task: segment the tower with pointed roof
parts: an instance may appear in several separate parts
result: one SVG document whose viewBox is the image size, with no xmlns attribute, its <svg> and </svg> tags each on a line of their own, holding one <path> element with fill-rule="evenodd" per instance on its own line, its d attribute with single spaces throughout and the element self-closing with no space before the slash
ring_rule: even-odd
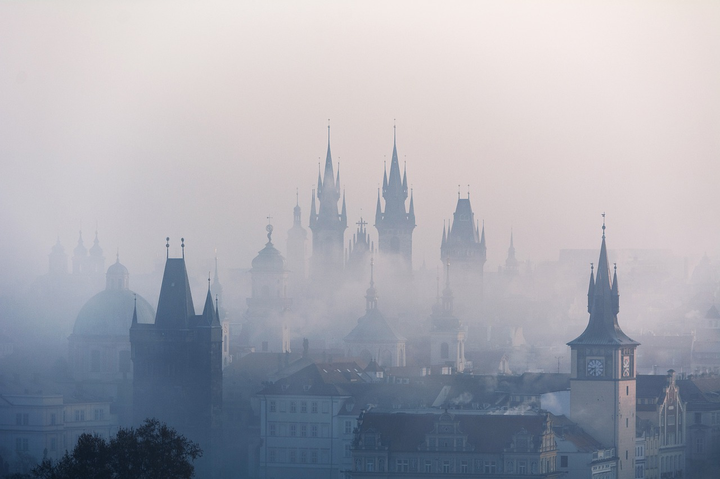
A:
<svg viewBox="0 0 720 479">
<path fill-rule="evenodd" d="M 324 173 L 318 172 L 317 190 L 313 192 L 309 224 L 312 234 L 311 275 L 315 281 L 330 280 L 338 277 L 344 269 L 344 232 L 347 227 L 347 217 L 345 196 L 343 192 L 341 210 L 338 214 L 338 203 L 341 197 L 339 165 L 336 177 L 335 175 L 332 160 L 330 144 L 330 128 L 328 125 L 328 142 Z M 316 205 L 316 195 L 318 204 Z"/>
<path fill-rule="evenodd" d="M 222 333 L 216 305 L 213 299 L 208 278 L 208 288 L 202 313 L 196 314 L 189 283 L 182 240 L 183 256 L 178 258 L 167 257 L 154 323 L 148 324 L 139 323 L 134 315 L 130 329 L 131 354 L 133 365 L 133 405 L 135 422 L 139 424 L 146 418 L 154 417 L 166 422 L 190 439 L 199 442 L 204 451 L 212 456 L 215 444 L 213 434 L 217 427 L 222 403 Z"/>
<path fill-rule="evenodd" d="M 611 280 L 605 237 L 605 225 L 603 221 L 603 233 L 596 275 L 591 271 L 588 293 L 588 311 L 590 315 L 587 327 L 581 335 L 568 343 L 571 349 L 571 393 L 570 418 L 578 424 L 607 448 L 614 448 L 618 462 L 617 478 L 634 478 L 636 390 L 635 352 L 639 343 L 628 337 L 620 328 L 617 317 L 619 310 L 619 293 L 616 267 Z"/>
<path fill-rule="evenodd" d="M 105 269 L 105 258 L 103 255 L 103 251 L 100 245 L 98 237 L 98 233 L 96 230 L 93 245 L 89 250 L 89 255 L 87 259 L 87 267 L 88 273 L 93 274 L 101 274 Z"/>
<path fill-rule="evenodd" d="M 288 230 L 287 247 L 287 265 L 289 272 L 289 280 L 294 291 L 298 291 L 299 287 L 304 281 L 306 277 L 306 255 L 307 233 L 301 222 L 301 208 L 299 205 L 298 195 L 296 191 L 296 205 L 293 210 L 293 226 Z"/>
<path fill-rule="evenodd" d="M 358 319 L 358 323 L 355 327 L 344 339 L 348 357 L 359 357 L 368 363 L 374 359 L 383 367 L 402 367 L 406 365 L 405 346 L 406 339 L 395 332 L 378 308 L 378 298 L 377 291 L 374 285 L 374 263 L 371 257 L 370 274 L 370 286 L 366 292 L 366 310 L 365 315 Z"/>
<path fill-rule="evenodd" d="M 465 356 L 464 351 L 467 328 L 453 313 L 453 295 L 450 285 L 450 265 L 449 260 L 446 264 L 446 276 L 445 287 L 441 296 L 440 291 L 440 278 L 438 277 L 437 303 L 433 308 L 433 312 L 431 316 L 431 329 L 430 333 L 431 351 L 431 365 L 451 366 L 458 372 L 464 371 L 465 365 Z"/>
<path fill-rule="evenodd" d="M 383 211 L 379 191 L 377 200 L 375 226 L 378 232 L 378 247 L 381 254 L 394 256 L 400 259 L 404 272 L 408 273 L 412 271 L 412 235 L 415 225 L 414 199 L 411 190 L 409 208 L 405 209 L 408 196 L 408 188 L 407 173 L 405 168 L 401 177 L 397 150 L 396 131 L 394 127 L 392 156 L 389 175 L 386 169 L 383 175 L 382 197 L 386 203 Z"/>
<path fill-rule="evenodd" d="M 515 253 L 513 233 L 511 229 L 510 243 L 503 273 L 507 276 L 517 276 L 519 273 L 519 265 Z"/>
<path fill-rule="evenodd" d="M 487 248 L 485 244 L 485 224 L 480 231 L 479 225 L 475 221 L 475 215 L 470 204 L 470 195 L 466 198 L 461 198 L 458 192 L 458 199 L 452 221 L 448 226 L 447 231 L 443 226 L 443 235 L 440 247 L 440 258 L 444 261 L 451 260 L 458 270 L 472 270 L 481 275 L 487 258 Z"/>
<path fill-rule="evenodd" d="M 346 269 L 349 276 L 354 278 L 359 281 L 365 279 L 366 266 L 369 254 L 371 254 L 373 246 L 366 228 L 367 224 L 362 217 L 358 223 L 356 232 L 348 243 L 348 252 L 346 264 Z"/>
</svg>

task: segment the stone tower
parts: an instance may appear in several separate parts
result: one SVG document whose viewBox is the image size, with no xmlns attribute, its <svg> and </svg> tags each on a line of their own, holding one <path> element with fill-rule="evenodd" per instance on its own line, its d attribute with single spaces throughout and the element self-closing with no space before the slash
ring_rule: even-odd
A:
<svg viewBox="0 0 720 479">
<path fill-rule="evenodd" d="M 245 346 L 254 347 L 259 351 L 276 352 L 290 352 L 288 317 L 287 313 L 291 305 L 292 301 L 287 294 L 288 271 L 285 266 L 285 259 L 271 242 L 273 229 L 272 224 L 266 227 L 268 241 L 264 247 L 253 260 L 250 272 L 252 285 L 251 297 L 247 298 L 248 309 L 245 315 L 245 321 L 243 325 L 242 340 Z"/>
<path fill-rule="evenodd" d="M 208 456 L 202 461 L 213 461 L 213 452 L 217 447 L 216 434 L 222 402 L 222 330 L 208 280 L 208 290 L 202 314 L 196 315 L 185 264 L 183 239 L 183 255 L 180 259 L 167 256 L 154 324 L 143 324 L 137 321 L 137 314 L 133 317 L 130 329 L 131 354 L 133 365 L 133 405 L 135 422 L 139 423 L 149 417 L 155 417 L 168 423 L 190 439 L 198 442 Z"/>
<path fill-rule="evenodd" d="M 481 232 L 475 220 L 469 198 L 461 198 L 458 192 L 458 201 L 452 220 L 446 231 L 444 227 L 441 245 L 441 259 L 444 263 L 448 259 L 456 266 L 455 269 L 459 274 L 467 271 L 471 271 L 482 277 L 486 256 L 485 230 L 483 225 Z"/>
<path fill-rule="evenodd" d="M 605 225 L 603 222 L 603 233 L 596 277 L 591 270 L 588 294 L 588 311 L 590 315 L 587 327 L 580 336 L 568 343 L 571 349 L 571 391 L 570 418 L 608 448 L 614 448 L 618 459 L 617 478 L 634 478 L 636 392 L 635 351 L 639 343 L 628 337 L 620 328 L 617 317 L 619 310 L 619 294 L 616 268 L 611 283 L 605 236 Z"/>
<path fill-rule="evenodd" d="M 378 232 L 378 245 L 380 254 L 393 255 L 400 259 L 404 274 L 412 272 L 412 235 L 415 225 L 414 203 L 411 191 L 409 208 L 407 211 L 405 203 L 408 197 L 408 188 L 407 175 L 405 169 L 401 179 L 396 143 L 396 133 L 394 127 L 394 137 L 392 157 L 389 176 L 384 170 L 382 196 L 385 201 L 385 210 L 381 208 L 380 192 L 378 192 L 376 211 L 375 226 Z"/>
<path fill-rule="evenodd" d="M 309 225 L 312 232 L 312 240 L 311 275 L 313 280 L 323 282 L 323 280 L 331 281 L 341 276 L 344 266 L 344 232 L 347 227 L 347 219 L 345 198 L 343 193 L 342 209 L 338 214 L 338 204 L 341 195 L 340 188 L 340 175 L 338 167 L 337 177 L 334 176 L 330 145 L 330 129 L 328 125 L 328 144 L 324 172 L 324 176 L 318 171 L 317 191 L 313 193 Z M 315 195 L 316 193 L 319 207 L 316 207 Z"/>
</svg>

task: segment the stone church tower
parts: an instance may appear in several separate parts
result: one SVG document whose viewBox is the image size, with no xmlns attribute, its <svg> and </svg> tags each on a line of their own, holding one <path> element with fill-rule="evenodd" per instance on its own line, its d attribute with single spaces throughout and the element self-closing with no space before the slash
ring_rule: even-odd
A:
<svg viewBox="0 0 720 479">
<path fill-rule="evenodd" d="M 482 278 L 486 255 L 485 230 L 483 225 L 481 232 L 475 220 L 473 211 L 470 202 L 470 198 L 461 198 L 458 192 L 458 200 L 452 222 L 448 225 L 448 229 L 443 231 L 441 246 L 441 258 L 443 262 L 450 260 L 456 266 L 455 270 L 460 274 L 470 271 Z"/>
<path fill-rule="evenodd" d="M 337 279 L 342 273 L 344 266 L 344 232 L 347 226 L 346 202 L 343 194 L 342 209 L 338 214 L 338 202 L 340 198 L 340 179 L 339 168 L 335 178 L 334 174 L 330 146 L 330 129 L 328 125 L 328 145 L 323 177 L 318 171 L 318 178 L 316 195 L 320 206 L 316 208 L 315 191 L 312 200 L 309 226 L 312 231 L 312 238 L 311 277 L 317 281 Z"/>
<path fill-rule="evenodd" d="M 619 294 L 616 268 L 611 283 L 605 238 L 605 226 L 603 222 L 603 233 L 596 277 L 591 273 L 588 294 L 588 311 L 590 315 L 587 327 L 579 337 L 568 343 L 571 349 L 571 393 L 570 418 L 607 448 L 614 448 L 618 460 L 616 477 L 620 479 L 634 479 L 636 400 L 636 380 L 635 351 L 639 343 L 628 337 L 620 328 L 617 317 L 619 310 Z"/>
<path fill-rule="evenodd" d="M 131 354 L 133 365 L 133 405 L 135 421 L 138 424 L 148 417 L 155 417 L 167 423 L 192 440 L 197 441 L 205 452 L 204 463 L 214 462 L 213 452 L 218 447 L 216 434 L 222 402 L 222 330 L 208 280 L 208 290 L 202 314 L 196 315 L 185 263 L 183 241 L 181 258 L 167 257 L 154 324 L 141 324 L 134 315 L 130 329 Z"/>
<path fill-rule="evenodd" d="M 378 232 L 378 245 L 380 253 L 386 255 L 393 255 L 401 260 L 403 273 L 412 273 L 412 234 L 416 225 L 412 192 L 408 211 L 405 205 L 408 196 L 408 185 L 406 169 L 401 178 L 396 143 L 396 135 L 394 129 L 394 142 L 389 177 L 387 171 L 384 172 L 382 192 L 382 196 L 385 201 L 385 208 L 383 212 L 381 205 L 380 195 L 378 191 L 376 211 L 375 226 Z"/>
</svg>

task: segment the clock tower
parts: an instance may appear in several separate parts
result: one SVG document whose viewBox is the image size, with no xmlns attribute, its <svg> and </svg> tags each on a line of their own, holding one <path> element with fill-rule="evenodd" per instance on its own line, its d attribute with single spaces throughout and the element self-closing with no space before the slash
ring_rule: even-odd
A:
<svg viewBox="0 0 720 479">
<path fill-rule="evenodd" d="M 594 277 L 592 267 L 588 295 L 588 311 L 590 315 L 587 327 L 579 337 L 568 343 L 571 349 L 571 395 L 570 418 L 607 448 L 614 448 L 617 459 L 617 477 L 632 479 L 634 475 L 636 391 L 635 351 L 639 343 L 628 337 L 620 328 L 617 317 L 619 310 L 619 295 L 616 266 L 611 283 L 605 236 L 605 225 L 603 221 L 603 233 L 597 272 Z"/>
</svg>

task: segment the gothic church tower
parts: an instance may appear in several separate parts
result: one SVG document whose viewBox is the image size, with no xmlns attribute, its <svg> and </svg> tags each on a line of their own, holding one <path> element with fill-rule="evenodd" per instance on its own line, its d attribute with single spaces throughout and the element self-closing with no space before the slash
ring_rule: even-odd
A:
<svg viewBox="0 0 720 479">
<path fill-rule="evenodd" d="M 347 219 L 345 199 L 343 194 L 342 211 L 338 214 L 338 202 L 340 198 L 340 176 L 338 167 L 337 177 L 334 176 L 330 145 L 330 128 L 328 125 L 328 145 L 324 173 L 324 178 L 318 171 L 317 196 L 320 208 L 316 208 L 315 191 L 312 200 L 309 226 L 312 231 L 313 252 L 311 260 L 311 276 L 316 280 L 334 278 L 340 275 L 344 266 L 344 232 L 347 227 Z"/>
<path fill-rule="evenodd" d="M 380 253 L 387 255 L 394 255 L 402 260 L 404 272 L 410 273 L 412 269 L 412 234 L 415 227 L 415 218 L 413 197 L 411 191 L 409 209 L 407 211 L 405 205 L 408 195 L 408 186 L 406 170 L 404 170 L 401 180 L 396 143 L 396 135 L 394 127 L 394 142 L 389 177 L 387 171 L 384 172 L 382 192 L 382 196 L 385 201 L 385 211 L 381 207 L 380 192 L 377 200 L 375 226 L 378 232 L 378 244 Z"/>
<path fill-rule="evenodd" d="M 591 273 L 588 294 L 588 310 L 590 317 L 586 329 L 579 337 L 568 343 L 571 349 L 571 393 L 570 418 L 606 447 L 613 448 L 618 459 L 616 477 L 620 479 L 634 479 L 636 390 L 635 351 L 639 343 L 628 337 L 620 328 L 617 317 L 619 310 L 619 294 L 616 268 L 611 283 L 605 238 L 605 226 L 603 222 L 603 233 L 596 277 Z"/>
</svg>

